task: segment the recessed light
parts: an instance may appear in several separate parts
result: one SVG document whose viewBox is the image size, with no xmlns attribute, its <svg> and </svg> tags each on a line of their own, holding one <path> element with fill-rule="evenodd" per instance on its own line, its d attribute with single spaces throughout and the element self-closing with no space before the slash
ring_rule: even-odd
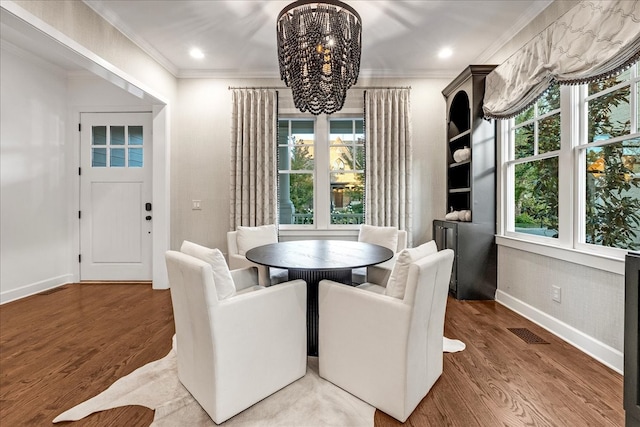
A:
<svg viewBox="0 0 640 427">
<path fill-rule="evenodd" d="M 453 53 L 452 49 L 448 47 L 443 47 L 438 53 L 438 57 L 442 59 L 445 59 L 451 57 Z"/>
<path fill-rule="evenodd" d="M 192 48 L 190 51 L 191 58 L 192 57 L 196 59 L 203 59 L 205 55 L 204 54 L 200 49 L 196 48 Z"/>
</svg>

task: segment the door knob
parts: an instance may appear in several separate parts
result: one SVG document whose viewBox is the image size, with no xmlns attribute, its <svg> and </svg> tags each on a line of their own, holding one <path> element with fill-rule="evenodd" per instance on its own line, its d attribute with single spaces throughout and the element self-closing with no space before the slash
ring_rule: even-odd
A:
<svg viewBox="0 0 640 427">
<path fill-rule="evenodd" d="M 148 215 L 147 215 L 145 219 L 148 221 L 150 221 L 152 218 L 152 216 Z"/>
</svg>

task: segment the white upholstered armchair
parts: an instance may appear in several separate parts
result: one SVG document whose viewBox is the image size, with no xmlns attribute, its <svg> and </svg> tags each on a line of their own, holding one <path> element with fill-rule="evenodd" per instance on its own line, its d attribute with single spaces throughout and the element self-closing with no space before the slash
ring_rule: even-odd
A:
<svg viewBox="0 0 640 427">
<path fill-rule="evenodd" d="M 298 280 L 267 288 L 257 286 L 257 276 L 255 267 L 230 274 L 221 251 L 212 248 L 204 256 L 209 262 L 181 252 L 167 251 L 166 258 L 176 328 L 178 375 L 181 382 L 216 423 L 221 423 L 306 374 L 306 283 Z M 186 251 L 199 249 L 193 246 Z M 240 287 L 245 292 L 237 292 Z"/>
<path fill-rule="evenodd" d="M 277 230 L 274 224 L 255 227 L 249 227 L 239 226 L 236 231 L 231 231 L 227 233 L 228 258 L 228 263 L 231 270 L 248 267 L 258 267 L 259 283 L 263 286 L 269 286 L 287 281 L 288 279 L 288 271 L 284 269 L 271 268 L 253 263 L 246 258 L 245 253 L 252 248 L 263 245 L 278 242 Z"/>
<path fill-rule="evenodd" d="M 454 253 L 449 248 L 437 253 L 433 241 L 421 246 L 401 252 L 386 287 L 368 283 L 355 288 L 326 280 L 319 282 L 319 372 L 320 376 L 397 419 L 404 422 L 428 392 L 443 371 L 443 338 L 446 303 Z"/>
<path fill-rule="evenodd" d="M 374 226 L 363 224 L 360 228 L 358 237 L 358 241 L 362 242 L 375 244 L 389 248 L 395 253 L 394 257 L 389 260 L 382 263 L 364 268 L 354 269 L 352 273 L 352 282 L 355 284 L 361 284 L 365 282 L 382 283 L 386 283 L 397 258 L 397 254 L 407 247 L 407 232 L 404 230 L 399 230 L 395 227 Z"/>
</svg>

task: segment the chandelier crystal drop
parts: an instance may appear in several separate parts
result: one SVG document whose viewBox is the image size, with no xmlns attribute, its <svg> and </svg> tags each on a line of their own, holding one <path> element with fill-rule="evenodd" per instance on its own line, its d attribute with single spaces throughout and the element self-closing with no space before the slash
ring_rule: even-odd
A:
<svg viewBox="0 0 640 427">
<path fill-rule="evenodd" d="M 309 112 L 315 115 L 323 113 L 330 114 L 340 110 L 344 106 L 347 90 L 357 82 L 360 66 L 362 25 L 360 16 L 352 7 L 340 1 L 328 0 L 323 2 L 299 0 L 285 7 L 280 13 L 277 20 L 278 58 L 281 78 L 292 91 L 295 106 L 302 112 Z"/>
</svg>

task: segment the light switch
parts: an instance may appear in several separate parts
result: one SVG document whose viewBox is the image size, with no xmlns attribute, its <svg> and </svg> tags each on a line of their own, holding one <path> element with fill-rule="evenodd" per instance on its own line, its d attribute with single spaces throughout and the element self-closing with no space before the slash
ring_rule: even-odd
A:
<svg viewBox="0 0 640 427">
<path fill-rule="evenodd" d="M 201 210 L 201 200 L 192 200 L 192 210 Z"/>
</svg>

